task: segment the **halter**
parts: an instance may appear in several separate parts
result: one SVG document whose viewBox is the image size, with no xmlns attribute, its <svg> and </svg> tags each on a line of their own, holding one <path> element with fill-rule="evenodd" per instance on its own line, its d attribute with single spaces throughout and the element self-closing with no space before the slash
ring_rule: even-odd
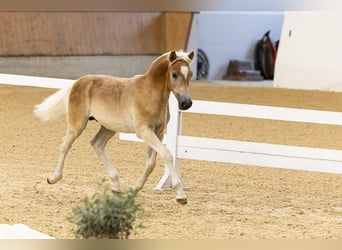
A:
<svg viewBox="0 0 342 250">
<path fill-rule="evenodd" d="M 185 59 L 186 58 L 179 58 L 175 59 L 173 62 L 172 61 L 170 65 L 172 65 L 179 61 L 183 61 L 189 64 L 191 61 L 189 58 Z"/>
</svg>

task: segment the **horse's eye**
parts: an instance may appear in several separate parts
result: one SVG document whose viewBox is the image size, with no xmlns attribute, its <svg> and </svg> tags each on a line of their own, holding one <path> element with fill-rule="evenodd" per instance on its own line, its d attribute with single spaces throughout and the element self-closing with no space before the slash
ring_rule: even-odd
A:
<svg viewBox="0 0 342 250">
<path fill-rule="evenodd" d="M 177 79 L 178 75 L 177 72 L 172 72 L 172 77 L 175 79 Z"/>
</svg>

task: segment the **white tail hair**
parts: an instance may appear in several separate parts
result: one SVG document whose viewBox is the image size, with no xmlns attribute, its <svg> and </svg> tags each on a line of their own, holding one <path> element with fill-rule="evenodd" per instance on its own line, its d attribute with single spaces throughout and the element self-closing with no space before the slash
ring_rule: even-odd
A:
<svg viewBox="0 0 342 250">
<path fill-rule="evenodd" d="M 61 115 L 66 114 L 67 109 L 67 105 L 71 88 L 70 86 L 63 88 L 48 97 L 41 103 L 35 106 L 34 113 L 37 117 L 46 122 L 52 120 L 54 120 L 60 117 Z"/>
</svg>

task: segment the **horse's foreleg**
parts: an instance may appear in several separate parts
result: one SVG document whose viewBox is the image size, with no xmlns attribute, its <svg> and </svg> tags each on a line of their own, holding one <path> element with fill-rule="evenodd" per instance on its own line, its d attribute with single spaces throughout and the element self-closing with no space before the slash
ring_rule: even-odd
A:
<svg viewBox="0 0 342 250">
<path fill-rule="evenodd" d="M 155 167 L 156 163 L 156 160 L 157 152 L 154 150 L 149 146 L 148 145 L 147 152 L 147 160 L 145 168 L 143 173 L 134 186 L 134 189 L 139 190 L 141 190 L 145 184 L 149 176 L 153 171 Z M 159 140 L 162 141 L 163 139 L 164 133 L 164 129 L 162 129 L 158 132 L 157 130 L 156 132 Z"/>
<path fill-rule="evenodd" d="M 47 182 L 50 184 L 54 184 L 60 180 L 61 178 L 62 180 L 63 169 L 65 158 L 73 143 L 80 134 L 82 133 L 83 129 L 77 130 L 70 127 L 68 127 L 63 143 L 61 145 L 60 150 L 59 159 L 53 174 L 51 175 L 47 178 Z"/>
<path fill-rule="evenodd" d="M 181 204 L 186 204 L 187 202 L 187 198 L 181 184 L 181 181 L 175 169 L 173 162 L 173 157 L 169 150 L 164 146 L 160 140 L 156 135 L 151 129 L 145 127 L 144 129 L 140 130 L 138 134 L 144 141 L 146 143 L 153 149 L 162 157 L 166 164 L 169 170 L 171 176 L 172 186 L 172 187 L 176 189 L 177 193 L 176 197 L 176 201 Z"/>
<path fill-rule="evenodd" d="M 143 173 L 134 186 L 134 189 L 139 190 L 141 190 L 145 184 L 150 174 L 152 173 L 156 163 L 156 151 L 155 151 L 150 147 L 148 147 L 147 152 L 147 159 L 146 166 Z"/>
<path fill-rule="evenodd" d="M 95 136 L 91 141 L 91 145 L 92 145 L 95 151 L 104 164 L 113 183 L 112 190 L 116 192 L 121 192 L 121 188 L 119 182 L 119 178 L 117 170 L 114 168 L 108 159 L 105 153 L 105 147 L 108 141 L 114 136 L 115 132 L 112 131 L 105 128 L 105 127 L 101 126 L 100 130 L 98 132 Z"/>
</svg>

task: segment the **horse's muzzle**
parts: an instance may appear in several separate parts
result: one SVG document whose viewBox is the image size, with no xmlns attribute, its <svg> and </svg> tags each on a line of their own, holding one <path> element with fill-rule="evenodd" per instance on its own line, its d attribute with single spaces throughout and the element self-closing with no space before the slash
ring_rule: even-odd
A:
<svg viewBox="0 0 342 250">
<path fill-rule="evenodd" d="M 179 96 L 178 101 L 178 105 L 180 110 L 185 110 L 189 109 L 192 105 L 192 101 L 191 98 L 182 96 Z"/>
</svg>

